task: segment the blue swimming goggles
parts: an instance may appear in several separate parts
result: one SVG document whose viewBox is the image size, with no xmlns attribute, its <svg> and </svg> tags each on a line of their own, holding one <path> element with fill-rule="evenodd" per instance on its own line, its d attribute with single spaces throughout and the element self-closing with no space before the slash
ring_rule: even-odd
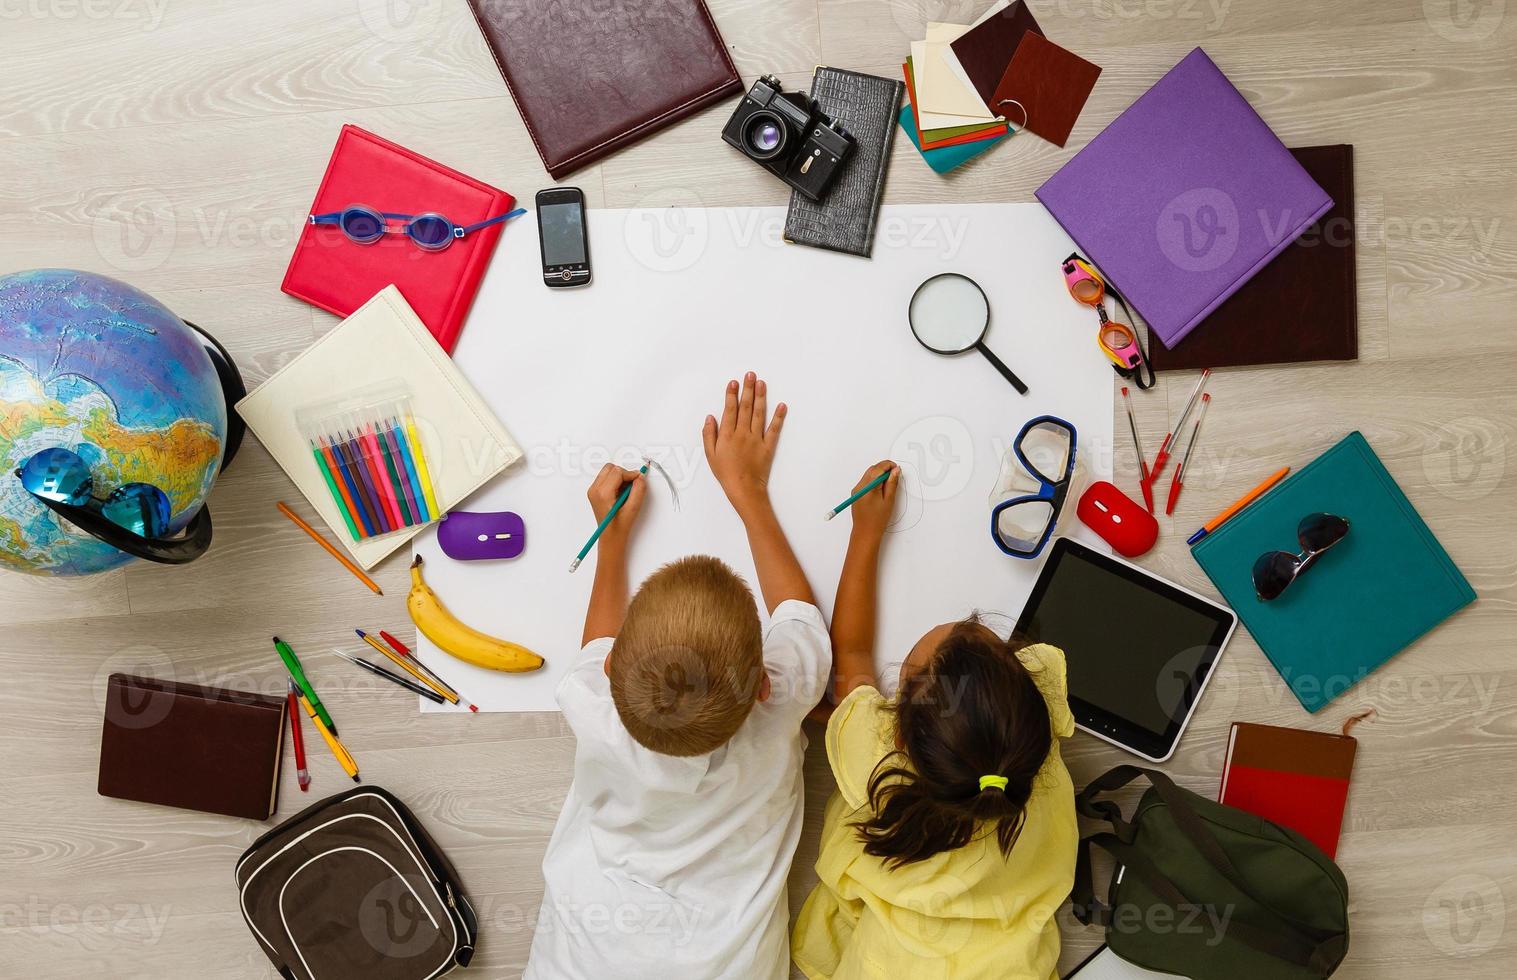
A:
<svg viewBox="0 0 1517 980">
<path fill-rule="evenodd" d="M 1053 534 L 1063 507 L 1075 469 L 1077 437 L 1075 428 L 1067 421 L 1044 414 L 1025 423 L 1011 446 L 1018 464 L 1040 485 L 1036 492 L 1012 496 L 996 504 L 991 512 L 991 536 L 1000 550 L 1011 557 L 1033 559 L 1041 554 Z"/>
<path fill-rule="evenodd" d="M 441 251 L 468 234 L 524 214 L 526 209 L 520 209 L 473 224 L 462 226 L 435 212 L 414 215 L 383 212 L 363 204 L 353 204 L 341 211 L 308 216 L 311 225 L 336 225 L 349 240 L 362 245 L 374 244 L 387 234 L 397 233 L 406 235 L 417 247 L 429 251 Z M 405 222 L 398 229 L 388 225 L 391 220 Z"/>
</svg>

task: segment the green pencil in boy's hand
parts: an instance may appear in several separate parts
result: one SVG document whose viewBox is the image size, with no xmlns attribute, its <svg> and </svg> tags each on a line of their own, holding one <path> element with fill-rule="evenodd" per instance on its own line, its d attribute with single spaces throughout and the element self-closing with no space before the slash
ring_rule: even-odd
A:
<svg viewBox="0 0 1517 980">
<path fill-rule="evenodd" d="M 866 495 L 883 484 L 891 475 L 894 471 L 895 467 L 890 467 L 844 501 L 826 513 L 825 520 L 830 521 L 836 516 L 849 508 Z"/>
<path fill-rule="evenodd" d="M 569 567 L 571 573 L 577 569 L 609 525 L 615 518 L 631 494 L 633 482 L 629 481 L 625 485 L 613 504 L 596 528 Z M 650 460 L 645 460 L 644 464 L 638 471 L 640 475 L 645 475 L 649 472 Z"/>
</svg>

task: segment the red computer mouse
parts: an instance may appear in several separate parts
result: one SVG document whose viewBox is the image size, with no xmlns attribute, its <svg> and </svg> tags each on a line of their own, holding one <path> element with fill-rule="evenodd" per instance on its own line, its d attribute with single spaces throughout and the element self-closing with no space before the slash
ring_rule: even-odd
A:
<svg viewBox="0 0 1517 980">
<path fill-rule="evenodd" d="M 1091 485 L 1078 501 L 1077 517 L 1124 557 L 1135 558 L 1149 551 L 1158 539 L 1158 525 L 1155 517 L 1109 482 L 1101 481 Z"/>
</svg>

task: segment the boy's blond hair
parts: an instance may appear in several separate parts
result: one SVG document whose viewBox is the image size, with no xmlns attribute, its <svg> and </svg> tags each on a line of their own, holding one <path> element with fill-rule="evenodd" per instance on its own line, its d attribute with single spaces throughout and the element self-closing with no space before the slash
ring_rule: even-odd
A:
<svg viewBox="0 0 1517 980">
<path fill-rule="evenodd" d="M 613 644 L 608 669 L 613 700 L 622 723 L 637 742 L 652 751 L 673 756 L 699 756 L 723 746 L 743 724 L 758 696 L 763 671 L 761 627 L 753 595 L 744 581 L 719 559 L 694 555 L 663 566 L 643 583 L 629 605 L 625 621 Z"/>
</svg>

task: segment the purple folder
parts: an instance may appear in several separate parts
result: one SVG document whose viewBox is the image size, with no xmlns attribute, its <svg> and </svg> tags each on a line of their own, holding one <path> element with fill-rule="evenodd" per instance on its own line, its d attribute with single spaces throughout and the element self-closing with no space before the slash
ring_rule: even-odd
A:
<svg viewBox="0 0 1517 980">
<path fill-rule="evenodd" d="M 1036 195 L 1079 246 L 1168 347 L 1172 347 L 1332 206 L 1331 201 L 1201 48 L 1197 47 L 1038 189 Z"/>
</svg>

